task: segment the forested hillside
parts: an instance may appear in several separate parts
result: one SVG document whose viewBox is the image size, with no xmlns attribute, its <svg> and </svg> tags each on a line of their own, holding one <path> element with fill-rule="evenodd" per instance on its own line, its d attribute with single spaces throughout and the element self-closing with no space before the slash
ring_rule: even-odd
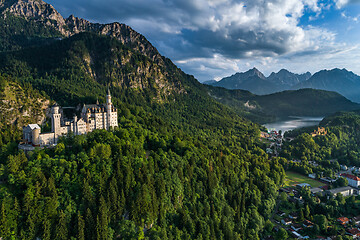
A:
<svg viewBox="0 0 360 240">
<path fill-rule="evenodd" d="M 315 128 L 302 129 L 293 131 L 286 134 L 286 136 L 294 137 L 294 140 L 290 142 L 286 142 L 283 147 L 282 156 L 288 159 L 298 159 L 302 161 L 299 163 L 294 163 L 290 164 L 292 169 L 305 174 L 314 172 L 328 176 L 334 176 L 334 172 L 339 171 L 340 167 L 339 164 L 343 164 L 349 166 L 360 166 L 360 143 L 359 141 L 360 137 L 359 133 L 360 127 L 360 116 L 358 111 L 351 112 L 339 112 L 325 118 L 318 125 L 326 130 L 326 135 L 312 137 L 311 133 Z M 316 168 L 310 161 L 314 161 L 320 165 Z"/>
<path fill-rule="evenodd" d="M 119 127 L 109 132 L 100 130 L 81 136 L 65 136 L 55 148 L 40 149 L 26 154 L 16 149 L 21 137 L 20 125 L 3 125 L 1 130 L 0 155 L 0 236 L 5 239 L 212 239 L 259 239 L 265 222 L 269 217 L 275 205 L 278 187 L 283 181 L 285 175 L 282 167 L 276 159 L 269 160 L 259 141 L 259 126 L 241 117 L 231 109 L 213 100 L 197 80 L 181 71 L 168 59 L 159 55 L 144 37 L 123 25 L 111 25 L 102 27 L 121 26 L 116 35 L 105 36 L 94 33 L 71 33 L 69 38 L 55 38 L 61 28 L 54 34 L 36 26 L 43 26 L 52 10 L 40 8 L 43 14 L 36 17 L 21 17 L 23 4 L 30 3 L 29 9 L 34 10 L 41 1 L 18 1 L 12 11 L 15 23 L 25 25 L 13 26 L 7 21 L 6 33 L 2 39 L 3 50 L 0 54 L 0 72 L 4 77 L 0 84 L 4 90 L 11 83 L 32 93 L 29 105 L 35 104 L 40 98 L 58 102 L 61 106 L 75 106 L 86 103 L 104 102 L 106 89 L 110 88 L 114 105 L 118 108 Z M 19 43 L 9 29 L 23 29 L 29 26 Z M 53 27 L 62 22 L 60 17 L 58 22 L 50 22 Z M 11 95 L 3 94 L 5 102 Z M 33 43 L 26 44 L 28 39 L 34 39 Z M 76 17 L 67 20 L 80 21 Z M 84 26 L 96 26 L 83 22 Z M 12 16 L 8 11 L 6 17 Z M 40 35 L 41 41 L 35 39 Z"/>
<path fill-rule="evenodd" d="M 326 116 L 334 113 L 338 111 L 355 110 L 360 109 L 360 104 L 352 102 L 339 94 L 335 92 L 313 89 L 302 89 L 294 91 L 284 91 L 267 95 L 256 95 L 244 90 L 233 90 L 205 85 L 207 93 L 216 100 L 236 110 L 239 114 L 256 122 L 260 122 L 264 123 L 269 122 L 277 118 L 282 118 L 290 116 Z"/>
</svg>

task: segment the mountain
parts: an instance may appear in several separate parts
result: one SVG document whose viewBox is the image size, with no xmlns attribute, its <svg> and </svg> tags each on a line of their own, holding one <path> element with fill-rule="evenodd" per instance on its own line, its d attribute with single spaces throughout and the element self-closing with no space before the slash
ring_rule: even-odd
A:
<svg viewBox="0 0 360 240">
<path fill-rule="evenodd" d="M 84 89 L 84 85 L 92 86 L 95 88 L 108 85 L 121 89 L 134 90 L 142 92 L 147 92 L 152 99 L 160 101 L 173 96 L 173 93 L 180 94 L 186 94 L 187 91 L 185 85 L 187 81 L 188 77 L 178 69 L 169 62 L 169 68 L 165 68 L 161 66 L 142 54 L 125 46 L 118 40 L 105 36 L 89 33 L 80 33 L 69 38 L 51 43 L 44 46 L 38 46 L 25 49 L 18 51 L 0 53 L 0 71 L 21 79 L 25 79 L 32 75 L 34 79 L 42 78 L 41 86 L 38 86 L 50 95 L 56 93 L 61 104 L 66 103 L 61 101 L 69 98 L 69 92 L 72 99 L 82 95 L 88 89 Z M 188 80 L 191 82 L 196 84 L 196 80 Z M 84 100 L 78 99 L 73 104 Z M 88 92 L 89 97 L 94 93 Z M 64 81 L 70 81 L 65 84 Z"/>
<path fill-rule="evenodd" d="M 201 83 L 208 85 L 212 85 L 216 83 L 218 81 L 214 80 L 207 80 L 209 81 L 205 81 Z"/>
<path fill-rule="evenodd" d="M 256 95 L 244 90 L 230 90 L 223 88 L 207 86 L 207 91 L 209 95 L 218 101 L 236 110 L 241 115 L 254 121 L 264 123 L 290 116 L 325 116 L 340 111 L 353 110 L 360 109 L 360 104 L 352 102 L 339 94 L 335 92 L 321 90 L 311 89 L 289 90 L 267 95 Z"/>
<path fill-rule="evenodd" d="M 311 73 L 309 72 L 301 74 L 297 74 L 290 72 L 289 71 L 285 69 L 282 69 L 277 73 L 272 72 L 267 79 L 268 80 L 273 83 L 284 87 L 284 89 L 289 88 L 290 88 L 295 85 L 307 80 L 311 77 Z"/>
<path fill-rule="evenodd" d="M 293 116 L 323 116 L 340 111 L 346 111 L 360 109 L 360 104 L 351 101 L 336 92 L 312 89 L 301 89 L 295 91 L 289 90 L 273 94 L 254 97 L 252 100 L 257 102 L 263 109 L 265 113 L 272 114 L 282 117 Z"/>
<path fill-rule="evenodd" d="M 158 64 L 165 65 L 162 57 L 158 52 L 146 38 L 125 24 L 117 23 L 104 24 L 92 23 L 84 19 L 76 17 L 72 15 L 67 18 L 63 18 L 59 12 L 51 5 L 41 0 L 2 0 L 0 3 L 0 32 L 1 36 L 0 47 L 0 51 L 16 50 L 33 45 L 37 45 L 56 40 L 60 38 L 69 37 L 82 32 L 91 32 L 112 37 L 117 39 L 130 48 L 148 57 Z"/>
<path fill-rule="evenodd" d="M 352 72 L 345 69 L 336 69 L 338 68 L 330 70 L 323 70 L 316 73 L 309 79 L 294 86 L 293 89 L 308 88 L 321 89 L 331 91 L 335 91 L 343 95 L 353 101 L 360 102 L 360 77 Z"/>
<path fill-rule="evenodd" d="M 256 94 L 263 95 L 290 89 L 293 86 L 299 83 L 308 79 L 312 75 L 308 72 L 303 74 L 296 74 L 292 73 L 285 69 L 281 70 L 277 73 L 272 72 L 270 76 L 266 78 L 260 71 L 254 68 L 242 73 L 237 73 L 229 77 L 226 77 L 221 80 L 217 82 L 209 82 L 205 84 L 219 87 L 223 87 L 229 89 L 241 89 L 250 91 Z"/>
<path fill-rule="evenodd" d="M 279 90 L 279 87 L 275 84 L 266 80 L 266 78 L 258 69 L 254 68 L 242 73 L 237 73 L 229 77 L 226 77 L 217 82 L 210 84 L 210 85 L 218 87 L 223 87 L 229 89 L 241 89 L 250 91 L 256 94 L 265 94 L 273 92 Z"/>
</svg>

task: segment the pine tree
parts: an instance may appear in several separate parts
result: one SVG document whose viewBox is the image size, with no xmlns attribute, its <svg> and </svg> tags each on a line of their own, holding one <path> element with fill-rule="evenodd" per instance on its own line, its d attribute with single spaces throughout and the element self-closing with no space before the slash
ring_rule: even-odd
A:
<svg viewBox="0 0 360 240">
<path fill-rule="evenodd" d="M 59 214 L 59 220 L 56 227 L 55 239 L 60 240 L 64 240 L 68 239 L 68 232 L 67 228 L 66 219 L 65 213 L 61 210 Z"/>
<path fill-rule="evenodd" d="M 84 240 L 85 238 L 84 231 L 85 227 L 85 223 L 83 218 L 80 213 L 81 212 L 78 212 L 77 219 L 77 231 L 78 231 L 77 235 L 77 239 L 80 240 Z"/>
<path fill-rule="evenodd" d="M 2 202 L 1 206 L 0 215 L 1 213 L 0 220 L 0 232 L 1 236 L 5 237 L 9 236 L 10 232 L 9 231 L 8 221 L 6 215 L 5 206 L 4 202 Z"/>
<path fill-rule="evenodd" d="M 92 213 L 90 209 L 88 208 L 87 208 L 85 216 L 85 230 L 86 228 L 85 235 L 87 240 L 94 239 L 94 235 L 95 225 Z"/>
<path fill-rule="evenodd" d="M 51 224 L 48 218 L 45 218 L 43 224 L 43 234 L 42 239 L 45 240 L 50 240 L 51 238 Z"/>
<path fill-rule="evenodd" d="M 109 232 L 108 225 L 109 221 L 108 220 L 108 210 L 104 199 L 101 195 L 100 200 L 100 205 L 98 214 L 97 219 L 96 227 L 97 235 L 97 239 L 102 240 L 108 239 Z"/>
</svg>

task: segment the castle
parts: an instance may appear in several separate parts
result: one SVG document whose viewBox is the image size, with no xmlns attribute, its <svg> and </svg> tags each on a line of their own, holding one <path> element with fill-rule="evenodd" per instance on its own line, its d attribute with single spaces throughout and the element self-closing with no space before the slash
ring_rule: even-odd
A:
<svg viewBox="0 0 360 240">
<path fill-rule="evenodd" d="M 110 92 L 109 89 L 106 98 L 106 104 L 98 104 L 100 103 L 83 105 L 80 119 L 76 115 L 70 120 L 65 120 L 60 112 L 60 107 L 56 104 L 51 107 L 51 133 L 41 133 L 41 129 L 38 124 L 30 124 L 23 128 L 23 139 L 25 144 L 30 144 L 34 146 L 43 146 L 56 144 L 58 140 L 59 136 L 65 135 L 72 132 L 76 135 L 85 134 L 94 130 L 95 129 L 104 129 L 108 130 L 112 127 L 118 127 L 118 120 L 117 109 L 112 105 Z"/>
</svg>

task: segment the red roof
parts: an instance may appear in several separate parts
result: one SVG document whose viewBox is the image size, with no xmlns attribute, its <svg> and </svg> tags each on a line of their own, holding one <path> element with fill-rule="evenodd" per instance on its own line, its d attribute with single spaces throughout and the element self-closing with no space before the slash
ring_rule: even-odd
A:
<svg viewBox="0 0 360 240">
<path fill-rule="evenodd" d="M 343 224 L 345 224 L 349 222 L 349 219 L 346 217 L 339 217 L 337 220 Z"/>
<path fill-rule="evenodd" d="M 340 174 L 340 176 L 342 176 L 356 181 L 360 181 L 360 178 L 356 176 L 350 174 L 344 173 Z"/>
<path fill-rule="evenodd" d="M 349 229 L 347 230 L 350 234 L 355 235 L 359 235 L 360 233 L 360 231 L 356 228 L 352 228 L 354 229 Z"/>
</svg>

